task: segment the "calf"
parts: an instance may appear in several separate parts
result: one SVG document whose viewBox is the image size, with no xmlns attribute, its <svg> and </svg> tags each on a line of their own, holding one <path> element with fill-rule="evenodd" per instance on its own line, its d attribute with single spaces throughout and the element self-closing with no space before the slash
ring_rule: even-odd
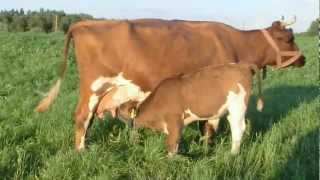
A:
<svg viewBox="0 0 320 180">
<path fill-rule="evenodd" d="M 181 75 L 177 77 L 164 80 L 159 85 L 144 102 L 140 105 L 136 116 L 132 114 L 135 104 L 126 104 L 119 107 L 119 114 L 121 118 L 127 121 L 134 117 L 133 123 L 135 128 L 146 127 L 161 131 L 167 134 L 166 143 L 169 154 L 176 153 L 178 149 L 178 143 L 181 136 L 182 128 L 192 122 L 199 120 L 206 120 L 217 130 L 220 118 L 228 112 L 227 118 L 230 124 L 232 135 L 232 143 L 231 154 L 238 154 L 240 147 L 241 139 L 245 130 L 245 115 L 252 85 L 252 71 L 255 71 L 258 76 L 259 97 L 257 103 L 257 109 L 261 110 L 263 105 L 260 96 L 261 92 L 260 83 L 260 75 L 255 65 L 241 64 L 228 64 L 217 66 L 209 66 L 191 74 Z"/>
</svg>

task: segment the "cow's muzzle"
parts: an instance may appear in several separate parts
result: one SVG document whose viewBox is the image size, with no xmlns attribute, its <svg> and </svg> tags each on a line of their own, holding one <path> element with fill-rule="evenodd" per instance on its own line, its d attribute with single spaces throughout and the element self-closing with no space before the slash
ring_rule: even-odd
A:
<svg viewBox="0 0 320 180">
<path fill-rule="evenodd" d="M 283 68 L 287 67 L 291 65 L 297 66 L 301 64 L 303 64 L 300 66 L 303 66 L 305 62 L 304 61 L 305 58 L 304 57 L 300 51 L 278 51 L 277 54 L 277 63 L 275 67 L 277 69 Z M 290 57 L 290 58 L 284 61 L 282 61 L 282 57 Z"/>
<path fill-rule="evenodd" d="M 297 67 L 301 67 L 305 65 L 305 56 L 303 55 L 301 55 L 299 59 L 294 62 L 293 62 L 292 66 Z"/>
</svg>

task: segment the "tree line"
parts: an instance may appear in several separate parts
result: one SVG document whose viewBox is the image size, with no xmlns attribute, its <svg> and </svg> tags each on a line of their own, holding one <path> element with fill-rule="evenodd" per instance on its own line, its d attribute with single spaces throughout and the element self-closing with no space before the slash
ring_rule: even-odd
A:
<svg viewBox="0 0 320 180">
<path fill-rule="evenodd" d="M 15 32 L 24 32 L 28 31 L 37 32 L 44 32 L 48 33 L 57 31 L 61 31 L 66 32 L 71 24 L 77 21 L 84 19 L 93 19 L 92 15 L 84 14 L 66 14 L 64 11 L 48 10 L 42 8 L 38 11 L 33 11 L 29 10 L 25 12 L 24 9 L 16 10 L 18 9 L 6 10 L 0 10 L 0 31 Z"/>
<path fill-rule="evenodd" d="M 93 19 L 93 16 L 86 14 L 80 13 L 82 14 L 67 14 L 63 11 L 50 10 L 46 10 L 42 8 L 38 11 L 33 11 L 29 10 L 26 12 L 21 8 L 20 10 L 16 9 L 8 10 L 0 10 L 0 31 L 17 32 L 24 32 L 28 31 L 37 32 L 44 32 L 48 33 L 57 31 L 61 31 L 66 32 L 71 24 L 77 21 L 84 19 Z M 303 34 L 311 35 L 315 35 L 318 33 L 319 23 L 319 18 L 311 23 L 306 33 L 301 33 Z"/>
<path fill-rule="evenodd" d="M 320 18 L 318 18 L 312 22 L 308 29 L 306 33 L 308 35 L 317 35 L 319 30 L 320 30 L 320 23 L 319 25 L 320 21 Z"/>
</svg>

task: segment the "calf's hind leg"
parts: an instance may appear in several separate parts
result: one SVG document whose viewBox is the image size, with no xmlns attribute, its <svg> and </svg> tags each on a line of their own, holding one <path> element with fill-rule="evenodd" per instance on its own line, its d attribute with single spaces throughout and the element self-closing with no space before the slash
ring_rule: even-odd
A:
<svg viewBox="0 0 320 180">
<path fill-rule="evenodd" d="M 232 92 L 229 93 L 227 100 L 228 106 L 227 108 L 229 112 L 229 114 L 227 118 L 230 125 L 232 137 L 232 143 L 231 154 L 238 154 L 240 150 L 240 146 L 242 137 L 245 130 L 245 115 L 247 106 L 246 93 L 243 88 L 240 88 L 240 90 L 239 94 L 236 94 Z"/>
<path fill-rule="evenodd" d="M 243 134 L 245 130 L 245 120 L 244 116 L 242 117 L 235 117 L 232 115 L 230 115 L 227 117 L 230 124 L 232 136 L 232 141 L 231 154 L 238 154 L 240 150 L 241 141 Z"/>
</svg>

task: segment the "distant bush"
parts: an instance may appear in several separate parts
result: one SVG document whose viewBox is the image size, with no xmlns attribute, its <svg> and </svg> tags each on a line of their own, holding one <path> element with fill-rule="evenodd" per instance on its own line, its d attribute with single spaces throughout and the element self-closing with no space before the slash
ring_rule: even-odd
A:
<svg viewBox="0 0 320 180">
<path fill-rule="evenodd" d="M 311 23 L 311 24 L 307 31 L 307 35 L 317 35 L 319 30 L 319 26 L 320 18 L 319 18 L 315 20 Z"/>
<path fill-rule="evenodd" d="M 77 21 L 84 19 L 92 19 L 93 17 L 87 14 L 67 14 L 63 11 L 47 10 L 41 9 L 38 11 L 28 11 L 25 13 L 23 9 L 17 10 L 13 9 L 8 11 L 4 10 L 0 11 L 0 31 L 19 32 L 31 31 L 36 32 L 45 32 L 47 33 L 57 31 L 61 31 L 66 32 L 71 24 Z"/>
<path fill-rule="evenodd" d="M 43 29 L 40 27 L 34 27 L 29 30 L 31 32 L 43 32 Z"/>
</svg>

